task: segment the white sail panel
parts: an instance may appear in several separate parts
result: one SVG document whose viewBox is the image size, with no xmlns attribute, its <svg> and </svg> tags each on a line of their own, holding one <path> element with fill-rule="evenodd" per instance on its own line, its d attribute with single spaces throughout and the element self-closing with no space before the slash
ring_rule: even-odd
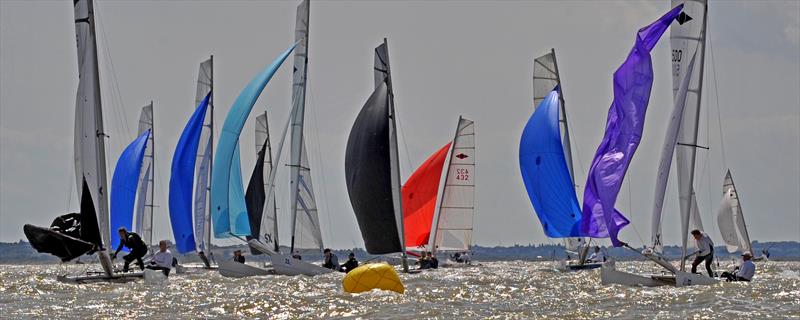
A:
<svg viewBox="0 0 800 320">
<path fill-rule="evenodd" d="M 273 168 L 273 164 L 267 114 L 265 113 L 256 117 L 256 127 L 255 131 L 256 147 L 256 153 L 260 152 L 265 143 L 267 144 L 266 149 L 267 153 L 264 158 L 263 174 L 264 180 L 264 188 L 265 192 L 273 192 L 271 196 L 265 197 L 267 199 L 262 211 L 259 240 L 273 249 L 277 251 L 279 247 L 277 216 L 277 209 L 275 201 L 274 188 L 268 188 L 270 175 Z"/>
<path fill-rule="evenodd" d="M 323 243 L 321 233 L 321 229 L 318 216 L 318 210 L 313 191 L 313 187 L 311 173 L 308 167 L 307 153 L 303 149 L 301 163 L 299 167 L 299 175 L 297 179 L 297 205 L 295 214 L 296 222 L 294 233 L 294 246 L 296 250 L 319 250 L 323 249 Z"/>
<path fill-rule="evenodd" d="M 474 195 L 475 183 L 474 178 L 475 158 L 474 121 L 460 118 L 449 161 L 445 183 L 440 204 L 438 218 L 434 226 L 434 248 L 438 251 L 468 251 L 472 241 L 474 211 Z"/>
<path fill-rule="evenodd" d="M 154 182 L 154 172 L 153 168 L 154 162 L 154 136 L 153 125 L 154 121 L 153 114 L 153 104 L 152 102 L 142 108 L 138 126 L 138 136 L 148 130 L 152 131 L 147 142 L 138 184 L 139 188 L 137 195 L 137 206 L 135 216 L 135 220 L 134 231 L 138 233 L 148 246 L 152 244 L 152 234 Z"/>
<path fill-rule="evenodd" d="M 690 1 L 678 0 L 672 0 L 672 7 L 684 4 L 683 13 L 672 23 L 670 38 L 672 54 L 673 95 L 676 99 L 681 81 L 687 74 L 690 78 L 675 154 L 677 165 L 679 197 L 682 226 L 682 244 L 685 249 L 689 242 L 688 235 L 690 228 L 690 223 L 696 226 L 699 219 L 699 211 L 695 203 L 694 180 L 698 130 L 700 114 L 700 106 L 704 65 L 705 33 L 707 6 L 705 0 Z M 692 69 L 688 68 L 691 58 L 696 55 L 699 65 Z"/>
<path fill-rule="evenodd" d="M 210 210 L 208 210 L 210 203 L 210 186 L 211 160 L 213 148 L 213 139 L 212 135 L 213 125 L 213 92 L 212 99 L 209 100 L 209 111 L 206 112 L 206 118 L 199 142 L 198 147 L 197 155 L 200 165 L 197 166 L 196 173 L 194 197 L 194 223 L 195 227 L 194 232 L 196 242 L 199 251 L 207 252 L 210 241 Z M 195 98 L 193 109 L 200 105 L 203 99 L 210 93 L 213 88 L 213 57 L 201 62 L 199 67 Z"/>
<path fill-rule="evenodd" d="M 723 199 L 718 211 L 717 220 L 719 229 L 728 251 L 731 253 L 738 251 L 744 252 L 747 251 L 752 253 L 751 243 L 747 231 L 738 195 L 735 188 L 730 171 L 728 171 L 723 184 Z"/>
<path fill-rule="evenodd" d="M 86 182 L 92 199 L 100 233 L 100 245 L 108 244 L 110 236 L 109 227 L 109 217 L 107 193 L 107 181 L 103 121 L 100 90 L 93 1 L 89 0 L 74 1 L 74 9 L 79 77 L 79 81 L 76 98 L 74 149 L 74 158 L 78 198 L 83 199 L 83 183 Z"/>
</svg>

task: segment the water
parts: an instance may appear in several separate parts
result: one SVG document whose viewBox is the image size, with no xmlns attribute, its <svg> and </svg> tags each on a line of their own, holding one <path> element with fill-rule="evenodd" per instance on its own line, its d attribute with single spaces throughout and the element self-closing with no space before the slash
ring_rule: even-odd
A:
<svg viewBox="0 0 800 320">
<path fill-rule="evenodd" d="M 172 275 L 167 282 L 154 284 L 141 281 L 122 284 L 103 283 L 82 285 L 67 284 L 56 281 L 56 275 L 68 271 L 78 272 L 86 267 L 78 266 L 39 265 L 33 266 L 0 265 L 0 318 L 42 318 L 107 319 L 125 317 L 156 319 L 218 318 L 223 319 L 255 318 L 270 319 L 315 318 L 383 318 L 387 319 L 454 318 L 642 319 L 718 319 L 751 318 L 800 319 L 800 262 L 775 262 L 759 263 L 757 277 L 753 283 L 721 283 L 717 285 L 682 288 L 667 287 L 649 288 L 600 285 L 599 270 L 568 273 L 556 272 L 551 262 L 484 262 L 482 268 L 458 268 L 431 270 L 419 274 L 401 275 L 406 288 L 406 294 L 376 291 L 359 294 L 344 293 L 341 288 L 341 274 L 307 277 L 266 276 L 242 279 L 223 278 L 216 271 L 184 275 Z M 650 263 L 636 262 L 617 263 L 618 269 L 655 271 Z"/>
</svg>

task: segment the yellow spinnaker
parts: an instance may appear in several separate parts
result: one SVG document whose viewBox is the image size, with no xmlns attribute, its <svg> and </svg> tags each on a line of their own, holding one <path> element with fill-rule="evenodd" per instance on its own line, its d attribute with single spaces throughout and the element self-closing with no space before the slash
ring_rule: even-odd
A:
<svg viewBox="0 0 800 320">
<path fill-rule="evenodd" d="M 404 293 L 404 287 L 396 272 L 393 267 L 385 263 L 370 263 L 359 267 L 346 274 L 342 281 L 344 291 L 350 293 L 358 293 L 368 291 L 375 289 L 389 290 L 399 293 Z"/>
</svg>

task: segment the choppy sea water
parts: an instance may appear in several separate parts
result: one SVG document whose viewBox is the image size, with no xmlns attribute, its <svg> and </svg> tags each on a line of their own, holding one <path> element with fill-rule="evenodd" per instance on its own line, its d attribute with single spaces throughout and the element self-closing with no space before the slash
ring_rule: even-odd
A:
<svg viewBox="0 0 800 320">
<path fill-rule="evenodd" d="M 58 282 L 56 276 L 67 271 L 78 272 L 86 267 L 76 265 L 0 265 L 0 318 L 11 319 L 42 318 L 80 319 L 141 318 L 155 319 L 240 318 L 281 319 L 306 318 L 374 318 L 397 319 L 446 318 L 649 319 L 800 319 L 800 262 L 759 262 L 756 280 L 751 283 L 721 283 L 716 285 L 683 288 L 665 287 L 650 288 L 600 285 L 599 270 L 565 273 L 556 271 L 553 262 L 510 261 L 506 262 L 483 262 L 481 267 L 463 268 L 443 268 L 415 274 L 400 274 L 407 290 L 404 295 L 381 291 L 353 294 L 342 292 L 341 274 L 307 277 L 266 276 L 240 279 L 224 278 L 215 271 L 173 275 L 164 283 L 148 283 L 141 281 L 119 284 L 102 283 L 78 285 Z M 617 262 L 618 269 L 646 271 L 657 271 L 651 264 L 643 262 Z"/>
</svg>

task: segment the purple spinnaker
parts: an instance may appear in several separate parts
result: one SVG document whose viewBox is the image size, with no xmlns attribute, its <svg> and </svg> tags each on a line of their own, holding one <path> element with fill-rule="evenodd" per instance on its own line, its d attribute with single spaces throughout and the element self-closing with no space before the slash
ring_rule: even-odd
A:
<svg viewBox="0 0 800 320">
<path fill-rule="evenodd" d="M 614 89 L 614 98 L 609 110 L 604 137 L 600 144 L 590 167 L 583 199 L 582 217 L 580 224 L 581 233 L 592 238 L 610 238 L 614 247 L 623 245 L 618 239 L 619 230 L 630 223 L 621 213 L 613 209 L 626 172 L 641 139 L 653 80 L 653 72 L 650 52 L 663 34 L 683 8 L 682 3 L 651 24 L 637 31 L 635 44 L 625 61 L 615 72 L 613 77 Z"/>
</svg>

